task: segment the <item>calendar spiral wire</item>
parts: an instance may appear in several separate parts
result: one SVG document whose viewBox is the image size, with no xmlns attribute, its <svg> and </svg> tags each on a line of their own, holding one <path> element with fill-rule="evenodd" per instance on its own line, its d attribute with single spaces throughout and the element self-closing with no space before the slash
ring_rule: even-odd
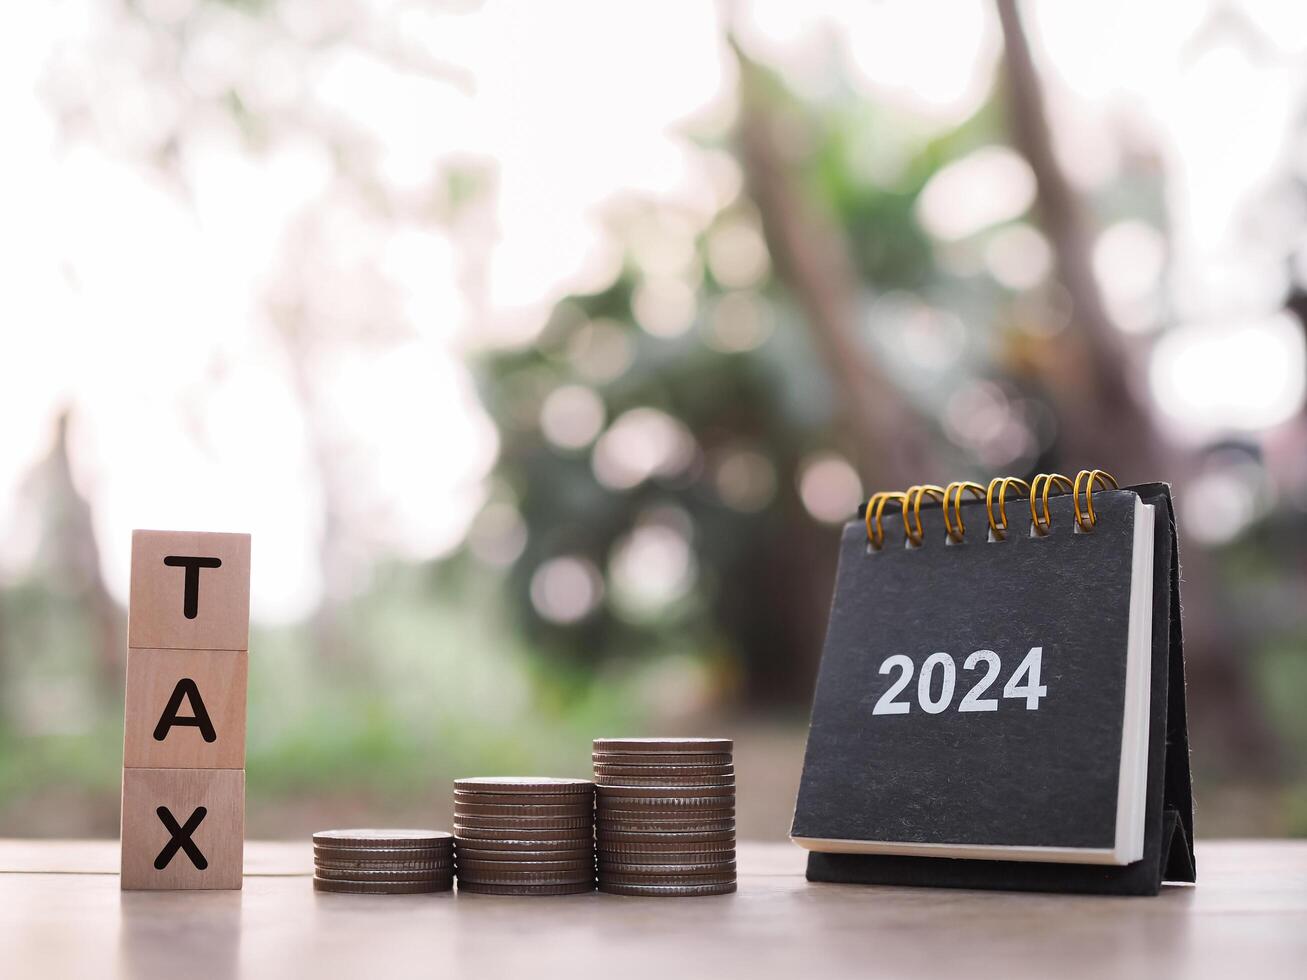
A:
<svg viewBox="0 0 1307 980">
<path fill-rule="evenodd" d="M 865 526 L 870 549 L 877 551 L 884 547 L 886 536 L 884 516 L 891 503 L 897 505 L 903 524 L 906 547 L 920 547 L 925 539 L 925 527 L 921 512 L 927 498 L 941 506 L 948 543 L 964 544 L 966 531 L 962 513 L 964 493 L 984 501 L 990 541 L 1003 541 L 1009 530 L 1007 507 L 1010 494 L 1028 501 L 1033 535 L 1040 537 L 1048 534 L 1053 524 L 1048 500 L 1051 495 L 1071 493 L 1073 500 L 1076 525 L 1081 533 L 1091 533 L 1098 522 L 1092 499 L 1095 490 L 1117 489 L 1119 485 L 1111 474 L 1101 469 L 1079 471 L 1074 479 L 1055 473 L 1040 473 L 1028 482 L 1016 476 L 996 477 L 986 485 L 968 481 L 954 481 L 943 487 L 933 484 L 916 485 L 904 491 L 879 492 L 872 495 L 865 506 Z"/>
</svg>

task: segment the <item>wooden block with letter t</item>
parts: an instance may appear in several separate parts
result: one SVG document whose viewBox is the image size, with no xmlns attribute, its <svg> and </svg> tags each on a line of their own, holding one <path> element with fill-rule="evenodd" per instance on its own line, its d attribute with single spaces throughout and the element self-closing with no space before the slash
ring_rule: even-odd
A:
<svg viewBox="0 0 1307 980">
<path fill-rule="evenodd" d="M 128 651 L 125 716 L 124 766 L 131 768 L 212 768 L 241 769 L 244 765 L 248 652 L 232 650 L 185 650 L 133 649 Z"/>
<path fill-rule="evenodd" d="M 137 530 L 133 532 L 128 647 L 140 649 L 248 650 L 250 539 L 249 534 Z"/>
<path fill-rule="evenodd" d="M 121 888 L 132 890 L 163 889 L 240 889 L 242 884 L 244 813 L 244 771 L 239 769 L 194 769 L 126 768 L 123 777 L 122 816 Z"/>
</svg>

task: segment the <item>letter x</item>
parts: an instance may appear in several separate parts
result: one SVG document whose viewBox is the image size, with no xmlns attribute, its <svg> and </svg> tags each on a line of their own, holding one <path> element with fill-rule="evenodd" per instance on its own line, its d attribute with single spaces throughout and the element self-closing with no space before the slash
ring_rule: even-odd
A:
<svg viewBox="0 0 1307 980">
<path fill-rule="evenodd" d="M 208 867 L 208 861 L 191 838 L 207 814 L 207 809 L 202 806 L 196 808 L 183 826 L 179 826 L 167 807 L 159 806 L 156 811 L 158 817 L 172 837 L 154 860 L 154 865 L 157 870 L 164 870 L 179 849 L 184 850 L 196 868 L 202 871 Z"/>
</svg>

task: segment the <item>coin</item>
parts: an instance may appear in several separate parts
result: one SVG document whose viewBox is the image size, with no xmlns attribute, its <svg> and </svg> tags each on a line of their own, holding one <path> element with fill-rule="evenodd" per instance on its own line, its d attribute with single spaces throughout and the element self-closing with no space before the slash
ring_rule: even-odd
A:
<svg viewBox="0 0 1307 980">
<path fill-rule="evenodd" d="M 735 814 L 730 811 L 713 811 L 700 813 L 687 812 L 675 813 L 652 812 L 647 814 L 624 812 L 603 815 L 596 823 L 596 828 L 611 829 L 632 829 L 636 826 L 669 832 L 685 832 L 706 824 L 718 824 L 717 830 L 730 830 L 735 823 Z"/>
<path fill-rule="evenodd" d="M 729 753 L 733 751 L 733 740 L 717 738 L 598 738 L 593 741 L 594 752 L 659 753 L 679 753 L 688 752 L 711 753 Z"/>
<path fill-rule="evenodd" d="M 580 816 L 589 815 L 593 808 L 591 799 L 587 797 L 583 804 L 565 805 L 508 805 L 473 803 L 467 803 L 456 800 L 454 804 L 455 816 L 559 817 Z"/>
<path fill-rule="evenodd" d="M 599 876 L 604 882 L 612 884 L 626 884 L 641 885 L 645 884 L 668 885 L 702 885 L 736 881 L 736 871 L 726 871 L 689 874 L 628 874 L 604 873 Z"/>
<path fill-rule="evenodd" d="M 611 786 L 646 787 L 708 787 L 727 786 L 734 787 L 736 783 L 734 775 L 714 776 L 695 776 L 685 775 L 657 776 L 605 775 L 596 773 L 595 780 L 601 795 L 604 789 Z"/>
<path fill-rule="evenodd" d="M 589 780 L 566 778 L 544 777 L 468 777 L 454 780 L 455 790 L 471 790 L 480 793 L 525 794 L 538 795 L 580 793 L 593 785 Z"/>
<path fill-rule="evenodd" d="M 602 753 L 596 752 L 590 759 L 598 766 L 731 766 L 735 757 L 730 753 Z"/>
<path fill-rule="evenodd" d="M 705 803 L 677 806 L 670 803 L 664 805 L 662 800 L 645 805 L 623 799 L 622 805 L 602 807 L 596 811 L 595 820 L 631 817 L 640 817 L 648 819 L 701 819 L 724 816 L 733 816 L 735 811 L 733 800 L 729 802 L 718 801 L 716 806 Z"/>
<path fill-rule="evenodd" d="M 387 880 L 381 881 L 344 881 L 322 878 L 315 875 L 313 879 L 313 886 L 316 891 L 361 894 L 411 894 L 447 891 L 453 889 L 453 877 L 417 881 Z"/>
<path fill-rule="evenodd" d="M 661 868 L 680 867 L 735 867 L 735 850 L 714 852 L 679 852 L 671 851 L 660 853 L 617 852 L 603 851 L 598 852 L 598 867 L 619 870 L 623 868 L 636 869 L 643 867 Z"/>
<path fill-rule="evenodd" d="M 430 848 L 445 845 L 452 840 L 452 835 L 444 831 L 424 830 L 358 828 L 354 829 L 321 831 L 312 835 L 313 843 L 338 848 L 356 847 L 373 848 Z"/>
<path fill-rule="evenodd" d="M 543 872 L 537 871 L 517 872 L 473 871 L 466 873 L 459 871 L 458 878 L 460 882 L 472 882 L 478 884 L 522 884 L 545 885 L 567 885 L 594 881 L 595 871 L 592 867 L 568 872 Z"/>
<path fill-rule="evenodd" d="M 442 859 L 436 860 L 425 859 L 413 861 L 402 860 L 388 861 L 357 861 L 315 857 L 315 867 L 319 869 L 329 869 L 341 871 L 378 872 L 394 871 L 417 872 L 442 872 L 453 869 L 454 864 L 452 854 Z"/>
<path fill-rule="evenodd" d="M 595 790 L 582 795 L 560 793 L 531 795 L 526 793 L 487 793 L 483 794 L 461 793 L 454 793 L 454 803 L 455 813 L 475 813 L 467 806 L 517 806 L 530 810 L 542 806 L 562 806 L 577 813 L 584 813 L 595 806 Z"/>
<path fill-rule="evenodd" d="M 733 846 L 735 839 L 734 828 L 714 831 L 644 831 L 637 830 L 597 828 L 596 835 L 599 849 L 603 849 L 615 843 L 642 843 L 674 846 L 678 849 L 685 849 L 684 845 L 689 844 L 717 843 L 728 842 Z"/>
<path fill-rule="evenodd" d="M 684 786 L 662 786 L 655 788 L 644 786 L 624 784 L 597 786 L 597 799 L 601 802 L 612 799 L 626 797 L 641 799 L 684 799 L 695 801 L 708 797 L 732 797 L 736 794 L 734 786 L 708 787 Z"/>
<path fill-rule="evenodd" d="M 517 861 L 462 859 L 458 862 L 458 873 L 460 877 L 467 873 L 474 877 L 482 877 L 498 872 L 564 873 L 584 871 L 594 872 L 594 861 L 592 856 L 588 859 L 555 861 L 547 860 L 531 860 Z"/>
<path fill-rule="evenodd" d="M 589 837 L 566 839 L 533 839 L 527 840 L 488 838 L 459 838 L 455 854 L 460 856 L 472 850 L 557 852 L 591 850 L 593 846 L 593 839 Z"/>
<path fill-rule="evenodd" d="M 733 818 L 735 813 L 735 805 L 720 798 L 714 799 L 712 803 L 690 806 L 660 806 L 657 801 L 647 805 L 643 802 L 628 798 L 621 798 L 604 804 L 595 811 L 594 819 L 634 818 L 651 819 L 694 819 Z"/>
<path fill-rule="evenodd" d="M 318 878 L 341 881 L 365 882 L 390 881 L 400 882 L 417 881 L 439 881 L 452 878 L 454 874 L 454 869 L 452 864 L 446 868 L 438 870 L 420 870 L 416 871 L 389 869 L 378 871 L 351 869 L 330 869 L 319 866 L 315 868 L 315 874 Z"/>
<path fill-rule="evenodd" d="M 474 847 L 459 847 L 459 861 L 595 861 L 595 849 L 586 841 L 571 841 L 566 843 L 586 843 L 588 847 L 568 848 L 557 848 L 546 851 L 539 849 L 525 849 L 507 848 L 497 849 Z M 473 843 L 481 844 L 487 842 L 479 840 Z"/>
<path fill-rule="evenodd" d="M 689 821 L 694 822 L 733 820 L 736 816 L 733 808 L 710 809 L 704 808 L 686 808 L 678 810 L 656 810 L 652 809 L 636 810 L 605 810 L 596 814 L 595 823 L 639 821 L 656 823 Z"/>
<path fill-rule="evenodd" d="M 600 821 L 595 825 L 601 841 L 604 834 L 615 832 L 637 832 L 649 834 L 658 833 L 699 833 L 734 832 L 736 823 L 732 820 L 725 820 L 669 822 L 656 822 L 632 820 L 612 821 Z"/>
<path fill-rule="evenodd" d="M 598 886 L 598 890 L 605 893 L 620 895 L 652 897 L 685 897 L 715 895 L 734 893 L 738 888 L 734 881 L 724 883 L 703 885 L 635 885 L 601 881 Z"/>
<path fill-rule="evenodd" d="M 315 859 L 387 862 L 398 860 L 411 861 L 429 860 L 436 861 L 449 859 L 453 852 L 453 839 L 443 846 L 430 848 L 360 848 L 313 846 Z"/>
<path fill-rule="evenodd" d="M 735 861 L 724 861 L 719 864 L 675 864 L 661 865 L 639 864 L 600 864 L 598 876 L 606 881 L 622 881 L 631 875 L 640 878 L 648 878 L 648 883 L 658 883 L 680 885 L 711 885 L 712 881 L 682 881 L 682 878 L 697 878 L 703 875 L 730 875 L 720 881 L 728 881 L 736 875 Z M 645 882 L 636 881 L 638 886 Z"/>
<path fill-rule="evenodd" d="M 595 890 L 594 881 L 557 885 L 485 883 L 459 881 L 458 887 L 460 893 L 509 896 L 556 896 L 589 893 Z"/>
<path fill-rule="evenodd" d="M 521 828 L 529 830 L 575 830 L 591 827 L 593 817 L 588 813 L 583 817 L 578 816 L 560 817 L 551 816 L 531 817 L 513 817 L 493 815 L 488 816 L 472 815 L 455 815 L 454 830 L 459 833 L 468 828 L 506 830 Z"/>
<path fill-rule="evenodd" d="M 625 775 L 648 778 L 680 775 L 691 776 L 728 776 L 735 775 L 735 768 L 732 764 L 709 765 L 635 765 L 596 763 L 594 769 L 596 776 L 608 776 Z"/>
<path fill-rule="evenodd" d="M 560 828 L 538 829 L 516 828 L 509 829 L 456 826 L 457 840 L 490 840 L 552 842 L 570 841 L 574 847 L 576 841 L 588 840 L 592 838 L 592 830 L 588 821 L 582 828 Z"/>
<path fill-rule="evenodd" d="M 703 807 L 668 809 L 669 810 L 647 808 L 623 809 L 606 809 L 596 813 L 595 822 L 628 820 L 661 821 L 679 821 L 686 820 L 697 821 L 727 819 L 734 819 L 735 811 L 733 807 L 711 808 Z"/>
<path fill-rule="evenodd" d="M 695 859 L 718 859 L 717 855 L 728 854 L 733 856 L 735 848 L 734 839 L 710 841 L 685 841 L 668 843 L 659 836 L 658 842 L 635 842 L 607 841 L 601 844 L 601 851 L 610 854 L 620 854 L 623 860 L 641 860 L 646 857 L 654 857 L 662 854 L 693 855 Z"/>
<path fill-rule="evenodd" d="M 630 874 L 645 873 L 661 874 L 674 872 L 659 870 L 644 870 L 640 869 L 691 868 L 703 870 L 724 870 L 736 867 L 735 852 L 710 852 L 685 855 L 678 852 L 668 852 L 666 856 L 650 854 L 632 854 L 628 852 L 598 852 L 596 868 Z M 683 873 L 698 873 L 687 871 Z"/>
</svg>

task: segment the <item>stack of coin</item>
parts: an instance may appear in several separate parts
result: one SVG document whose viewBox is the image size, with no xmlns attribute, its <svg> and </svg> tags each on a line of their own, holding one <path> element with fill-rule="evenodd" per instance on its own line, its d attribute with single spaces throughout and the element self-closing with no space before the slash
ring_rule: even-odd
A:
<svg viewBox="0 0 1307 980">
<path fill-rule="evenodd" d="M 397 894 L 448 891 L 453 887 L 454 866 L 453 835 L 443 831 L 394 829 L 349 829 L 318 832 L 313 835 L 315 870 L 314 887 L 317 891 L 368 894 Z"/>
<path fill-rule="evenodd" d="M 596 829 L 599 890 L 609 893 L 648 896 L 681 896 L 722 894 L 736 891 L 735 834 L 735 778 L 730 739 L 661 739 L 595 739 L 593 753 L 596 790 Z"/>
<path fill-rule="evenodd" d="M 502 895 L 568 895 L 594 891 L 595 874 L 593 829 L 594 787 L 588 780 L 539 777 L 486 777 L 455 780 L 454 824 L 459 892 Z"/>
</svg>

